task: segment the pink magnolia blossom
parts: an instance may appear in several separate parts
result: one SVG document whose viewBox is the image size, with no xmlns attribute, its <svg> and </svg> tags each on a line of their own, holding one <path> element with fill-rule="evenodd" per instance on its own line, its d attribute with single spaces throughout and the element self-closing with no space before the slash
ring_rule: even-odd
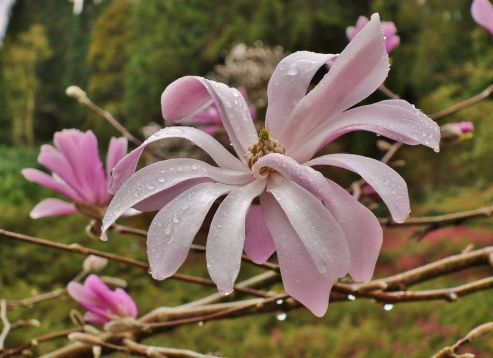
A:
<svg viewBox="0 0 493 358">
<path fill-rule="evenodd" d="M 381 28 L 384 34 L 385 38 L 385 44 L 387 53 L 391 53 L 395 48 L 399 46 L 400 42 L 400 38 L 397 34 L 397 30 L 395 24 L 392 22 L 381 22 Z M 356 26 L 351 26 L 346 28 L 346 35 L 349 41 L 352 41 L 355 36 L 364 28 L 369 21 L 367 17 L 361 16 L 357 19 Z"/>
<path fill-rule="evenodd" d="M 54 145 L 43 145 L 38 158 L 38 162 L 52 172 L 52 176 L 36 169 L 23 169 L 22 174 L 27 180 L 47 188 L 65 197 L 69 202 L 54 198 L 45 199 L 36 205 L 29 215 L 33 218 L 60 216 L 73 214 L 80 211 L 90 216 L 97 216 L 98 208 L 103 209 L 112 198 L 107 188 L 107 180 L 110 170 L 127 154 L 127 140 L 123 138 L 111 138 L 106 161 L 106 173 L 99 156 L 97 139 L 92 131 L 82 132 L 75 129 L 70 129 L 55 133 L 54 138 Z"/>
<path fill-rule="evenodd" d="M 476 23 L 485 28 L 489 33 L 493 35 L 493 6 L 489 0 L 474 0 L 471 7 L 471 12 L 472 16 Z"/>
<path fill-rule="evenodd" d="M 206 257 L 209 274 L 221 292 L 231 293 L 238 274 L 243 250 L 255 263 L 263 263 L 276 251 L 285 290 L 319 317 L 326 312 L 331 286 L 348 272 L 356 282 L 371 280 L 382 242 L 382 229 L 373 213 L 355 199 L 344 189 L 311 167 L 318 166 L 337 166 L 357 173 L 372 186 L 386 204 L 395 221 L 403 222 L 411 212 L 406 183 L 393 169 L 377 160 L 353 154 L 330 154 L 311 159 L 319 150 L 345 133 L 357 130 L 371 131 L 410 145 L 424 144 L 438 151 L 440 132 L 437 124 L 405 100 L 387 100 L 373 104 L 354 107 L 382 84 L 390 69 L 378 13 L 370 21 L 338 56 L 302 51 L 291 54 L 281 61 L 271 77 L 267 90 L 268 104 L 265 127 L 257 134 L 245 102 L 239 91 L 222 84 L 199 77 L 189 76 L 178 79 L 167 87 L 161 98 L 163 116 L 170 122 L 180 122 L 213 102 L 217 107 L 237 158 L 207 133 L 189 127 L 169 127 L 158 132 L 118 163 L 112 175 L 111 188 L 117 191 L 103 219 L 102 239 L 106 239 L 106 230 L 129 208 L 134 207 L 140 210 L 159 210 L 148 229 L 147 248 L 152 277 L 162 280 L 174 274 L 185 260 L 193 240 L 214 202 L 224 195 L 210 225 L 206 247 Z M 140 156 L 147 144 L 168 138 L 182 138 L 190 140 L 208 153 L 217 166 L 186 158 L 161 161 L 134 172 Z M 312 79 L 319 69 L 326 64 L 331 64 L 329 73 L 308 93 Z M 260 204 L 253 202 L 258 196 Z"/>
<path fill-rule="evenodd" d="M 103 325 L 108 322 L 115 319 L 129 317 L 136 318 L 138 314 L 136 304 L 128 294 L 123 289 L 118 288 L 114 291 L 110 290 L 108 286 L 96 275 L 89 275 L 83 284 L 76 282 L 70 282 L 67 287 L 68 292 L 72 298 L 76 301 L 87 311 L 84 317 L 86 321 L 98 325 Z"/>
<path fill-rule="evenodd" d="M 211 104 L 210 106 L 188 118 L 184 119 L 181 123 L 190 125 L 198 127 L 208 134 L 212 135 L 216 134 L 224 129 L 219 110 L 215 104 Z M 255 120 L 256 115 L 256 111 L 255 107 L 251 106 L 249 108 L 252 119 Z M 246 91 L 241 88 L 239 90 L 243 97 L 247 100 Z"/>
</svg>

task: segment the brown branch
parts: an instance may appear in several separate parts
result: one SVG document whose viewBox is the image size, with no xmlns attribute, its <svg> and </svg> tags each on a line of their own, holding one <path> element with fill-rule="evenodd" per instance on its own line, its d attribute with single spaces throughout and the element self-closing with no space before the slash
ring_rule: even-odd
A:
<svg viewBox="0 0 493 358">
<path fill-rule="evenodd" d="M 384 95 L 390 99 L 400 99 L 400 96 L 389 89 L 383 84 L 379 86 L 378 90 L 384 94 Z"/>
<path fill-rule="evenodd" d="M 8 319 L 7 314 L 7 304 L 6 300 L 2 299 L 1 301 L 0 299 L 0 319 L 2 322 L 3 328 L 0 334 L 0 349 L 1 351 L 4 347 L 5 341 L 10 331 L 11 327 L 11 325 Z"/>
<path fill-rule="evenodd" d="M 0 351 L 0 358 L 4 358 L 17 355 L 21 353 L 25 350 L 27 350 L 40 344 L 46 342 L 60 338 L 67 337 L 70 333 L 79 332 L 79 329 L 68 329 L 65 330 L 37 337 L 28 342 L 13 348 L 5 349 Z"/>
<path fill-rule="evenodd" d="M 433 216 L 423 217 L 414 217 L 408 218 L 405 222 L 400 224 L 396 223 L 390 218 L 383 218 L 379 219 L 381 225 L 390 226 L 405 226 L 428 225 L 441 226 L 449 224 L 454 224 L 462 222 L 468 220 L 478 218 L 484 218 L 489 217 L 493 215 L 493 206 L 486 206 L 480 208 L 471 210 L 447 214 Z"/>
<path fill-rule="evenodd" d="M 7 301 L 7 307 L 11 308 L 22 307 L 32 307 L 34 304 L 49 300 L 58 298 L 66 293 L 66 288 L 60 288 L 50 292 L 44 293 L 33 297 L 16 300 L 11 300 Z"/>
<path fill-rule="evenodd" d="M 469 107 L 489 97 L 493 92 L 493 84 L 486 88 L 480 93 L 467 99 L 457 103 L 449 107 L 431 115 L 430 117 L 434 120 L 438 120 L 447 116 L 451 115 Z"/>
<path fill-rule="evenodd" d="M 489 334 L 493 334 L 493 322 L 488 322 L 476 327 L 472 330 L 464 337 L 460 339 L 453 345 L 442 349 L 431 358 L 456 358 L 463 356 L 457 353 L 458 349 L 467 344 L 475 341 Z"/>
<path fill-rule="evenodd" d="M 112 261 L 127 265 L 134 266 L 146 271 L 150 270 L 148 264 L 137 260 L 85 247 L 76 243 L 70 245 L 38 238 L 13 232 L 2 229 L 0 229 L 0 236 L 41 246 L 86 256 L 92 255 L 102 257 Z M 211 280 L 189 275 L 176 273 L 169 278 L 190 283 L 198 284 L 206 286 L 216 287 L 215 283 Z M 235 287 L 235 290 L 242 293 L 262 297 L 269 297 L 271 296 L 262 291 L 244 288 Z"/>
</svg>

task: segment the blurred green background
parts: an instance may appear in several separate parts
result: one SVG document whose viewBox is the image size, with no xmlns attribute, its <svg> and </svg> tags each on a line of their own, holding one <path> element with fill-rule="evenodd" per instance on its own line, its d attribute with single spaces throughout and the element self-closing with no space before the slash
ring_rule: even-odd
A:
<svg viewBox="0 0 493 358">
<path fill-rule="evenodd" d="M 428 113 L 433 113 L 479 92 L 493 82 L 493 49 L 491 36 L 472 21 L 467 0 L 283 0 L 199 1 L 195 0 L 106 0 L 97 6 L 86 0 L 82 14 L 73 15 L 71 2 L 61 0 L 19 1 L 15 4 L 0 56 L 0 227 L 63 242 L 80 242 L 85 245 L 145 259 L 144 242 L 130 238 L 115 238 L 106 244 L 91 239 L 83 232 L 88 221 L 80 217 L 32 220 L 27 215 L 35 203 L 51 194 L 24 180 L 20 174 L 22 168 L 35 167 L 39 144 L 50 141 L 54 132 L 63 128 L 92 129 L 97 133 L 104 151 L 108 137 L 116 135 L 111 127 L 65 94 L 66 86 L 77 85 L 86 90 L 93 101 L 112 113 L 131 131 L 140 136 L 140 128 L 153 121 L 162 125 L 159 98 L 165 86 L 178 77 L 189 74 L 205 75 L 224 62 L 227 52 L 236 44 L 254 45 L 259 40 L 269 46 L 282 46 L 287 53 L 302 49 L 330 53 L 340 52 L 346 44 L 345 27 L 355 24 L 358 16 L 379 12 L 383 20 L 394 21 L 402 43 L 391 55 L 392 65 L 387 86 Z M 386 313 L 381 306 L 365 301 L 332 305 L 324 319 L 315 319 L 306 309 L 288 313 L 286 321 L 278 321 L 274 314 L 182 328 L 149 340 L 161 345 L 221 353 L 229 357 L 423 357 L 456 340 L 475 325 L 491 319 L 492 292 L 485 292 L 464 298 L 455 304 L 437 303 L 403 304 Z M 414 216 L 470 209 L 492 202 L 493 101 L 486 100 L 477 105 L 445 119 L 442 123 L 467 120 L 474 122 L 476 129 L 473 140 L 443 147 L 439 156 L 424 148 L 405 148 L 398 157 L 408 164 L 398 169 L 409 183 Z M 22 298 L 63 286 L 80 270 L 82 259 L 0 239 L 0 291 L 5 298 Z M 492 244 L 491 220 L 482 220 L 467 228 L 452 228 L 420 242 L 409 238 L 411 232 L 404 230 L 386 231 L 385 246 L 376 275 L 391 274 L 461 250 L 470 242 L 478 247 Z M 136 270 L 111 264 L 103 273 L 126 278 L 142 313 L 156 306 L 183 303 L 212 291 L 169 281 L 158 283 Z M 19 308 L 9 313 L 11 320 L 37 318 L 42 324 L 41 328 L 16 330 L 9 338 L 8 345 L 19 344 L 33 336 L 69 326 L 68 310 L 77 306 L 68 299 L 64 305 L 54 302 L 43 303 L 32 310 Z M 341 140 L 331 149 L 380 157 L 374 135 L 358 132 Z M 480 357 L 493 352 L 493 340 L 485 340 L 475 346 Z M 431 288 L 455 284 L 469 276 L 463 275 L 434 282 Z M 205 264 L 187 265 L 183 270 L 206 276 Z M 336 180 L 348 184 L 354 177 L 336 171 Z M 61 341 L 41 347 L 41 352 L 65 342 Z M 244 267 L 243 277 L 254 272 L 253 268 Z M 148 217 L 132 223 L 144 227 Z M 377 92 L 369 101 L 384 99 Z"/>
</svg>

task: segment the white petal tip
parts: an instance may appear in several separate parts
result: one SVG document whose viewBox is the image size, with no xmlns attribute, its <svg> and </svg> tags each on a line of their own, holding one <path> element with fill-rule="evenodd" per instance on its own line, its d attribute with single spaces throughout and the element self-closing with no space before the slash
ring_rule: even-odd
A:
<svg viewBox="0 0 493 358">
<path fill-rule="evenodd" d="M 227 296 L 234 292 L 233 288 L 229 288 L 225 289 L 218 288 L 219 293 L 225 296 Z"/>
<path fill-rule="evenodd" d="M 100 237 L 100 240 L 103 241 L 108 241 L 108 237 L 107 234 L 106 229 L 102 228 L 102 233 Z"/>
</svg>

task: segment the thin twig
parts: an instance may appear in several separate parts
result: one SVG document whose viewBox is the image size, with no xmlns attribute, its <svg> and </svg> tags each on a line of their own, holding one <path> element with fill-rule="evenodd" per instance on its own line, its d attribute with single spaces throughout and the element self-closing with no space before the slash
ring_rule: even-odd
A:
<svg viewBox="0 0 493 358">
<path fill-rule="evenodd" d="M 447 108 L 435 113 L 429 116 L 434 120 L 438 120 L 445 117 L 458 112 L 471 106 L 489 97 L 493 92 L 493 84 L 486 88 L 480 93 L 467 99 L 457 103 Z"/>
<path fill-rule="evenodd" d="M 5 341 L 10 331 L 11 327 L 11 325 L 8 319 L 7 314 L 7 303 L 5 299 L 1 299 L 3 300 L 0 300 L 0 318 L 2 322 L 3 326 L 3 327 L 2 331 L 0 335 L 0 349 L 1 351 L 4 347 Z"/>
<path fill-rule="evenodd" d="M 403 223 L 396 223 L 390 218 L 383 218 L 379 219 L 381 225 L 390 226 L 406 226 L 429 225 L 435 225 L 440 226 L 448 224 L 455 224 L 460 223 L 466 220 L 481 218 L 491 217 L 493 214 L 493 206 L 487 206 L 471 210 L 447 214 L 423 217 L 413 217 L 409 218 Z"/>
<path fill-rule="evenodd" d="M 76 243 L 70 245 L 38 238 L 13 232 L 4 229 L 0 229 L 0 236 L 37 245 L 42 246 L 86 256 L 92 255 L 106 258 L 106 259 L 128 265 L 137 267 L 148 272 L 149 267 L 146 263 L 137 260 L 85 247 Z M 213 287 L 217 285 L 211 280 L 189 275 L 176 273 L 169 278 L 181 281 Z M 234 287 L 234 289 L 239 292 L 260 297 L 269 297 L 271 296 L 262 291 L 245 288 Z"/>
<path fill-rule="evenodd" d="M 472 330 L 464 337 L 458 340 L 454 345 L 446 347 L 442 349 L 431 358 L 456 358 L 466 356 L 458 354 L 458 349 L 468 343 L 473 342 L 489 334 L 493 334 L 493 322 L 488 322 L 476 327 Z"/>
<path fill-rule="evenodd" d="M 206 355 L 200 353 L 185 349 L 168 348 L 163 347 L 151 346 L 140 344 L 132 340 L 127 338 L 123 339 L 123 343 L 128 349 L 130 353 L 136 354 L 141 356 L 150 357 L 156 357 L 160 353 L 163 357 L 176 358 L 218 358 L 217 356 L 208 354 Z"/>
<path fill-rule="evenodd" d="M 400 99 L 400 96 L 389 89 L 383 84 L 381 85 L 380 85 L 378 89 L 387 97 L 390 99 Z"/>
</svg>

